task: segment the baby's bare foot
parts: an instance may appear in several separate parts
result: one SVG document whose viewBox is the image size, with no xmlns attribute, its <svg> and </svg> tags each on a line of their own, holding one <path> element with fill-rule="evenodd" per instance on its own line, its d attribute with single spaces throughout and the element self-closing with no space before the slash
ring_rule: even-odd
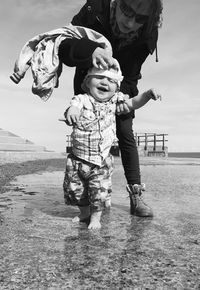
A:
<svg viewBox="0 0 200 290">
<path fill-rule="evenodd" d="M 88 229 L 93 230 L 102 228 L 101 227 L 101 225 L 100 220 L 102 212 L 100 211 L 96 212 L 95 212 L 91 214 L 90 225 L 89 223 Z"/>
<path fill-rule="evenodd" d="M 101 227 L 101 223 L 100 222 L 96 220 L 95 222 L 93 219 L 92 223 L 91 221 L 88 227 L 88 229 L 93 230 L 102 228 Z"/>
</svg>

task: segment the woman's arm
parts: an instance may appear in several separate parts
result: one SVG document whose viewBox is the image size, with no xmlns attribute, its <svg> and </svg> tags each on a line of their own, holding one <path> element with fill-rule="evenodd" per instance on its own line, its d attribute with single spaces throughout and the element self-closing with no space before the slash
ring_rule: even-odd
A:
<svg viewBox="0 0 200 290">
<path fill-rule="evenodd" d="M 116 64 L 112 56 L 111 52 L 104 48 L 104 44 L 99 43 L 86 38 L 81 38 L 83 39 L 66 39 L 62 41 L 59 47 L 59 57 L 62 62 L 66 65 L 72 67 L 77 66 L 75 67 L 88 68 L 92 66 L 99 68 L 100 67 L 106 69 Z"/>
<path fill-rule="evenodd" d="M 96 49 L 97 48 L 101 46 L 100 44 L 87 38 L 77 39 L 73 38 L 75 39 L 66 39 L 62 41 L 59 47 L 59 51 L 58 54 L 61 61 L 66 65 L 71 67 L 78 66 L 76 67 L 88 68 L 92 66 L 92 55 L 93 53 Z"/>
</svg>

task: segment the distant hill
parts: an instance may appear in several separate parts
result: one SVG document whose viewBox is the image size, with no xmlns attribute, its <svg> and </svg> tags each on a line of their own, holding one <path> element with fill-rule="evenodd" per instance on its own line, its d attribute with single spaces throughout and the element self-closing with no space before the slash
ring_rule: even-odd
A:
<svg viewBox="0 0 200 290">
<path fill-rule="evenodd" d="M 17 151 L 17 152 L 21 151 L 42 152 L 47 151 L 45 147 L 36 145 L 32 142 L 29 140 L 21 138 L 21 137 L 14 134 L 13 133 L 0 128 L 0 151 Z"/>
</svg>

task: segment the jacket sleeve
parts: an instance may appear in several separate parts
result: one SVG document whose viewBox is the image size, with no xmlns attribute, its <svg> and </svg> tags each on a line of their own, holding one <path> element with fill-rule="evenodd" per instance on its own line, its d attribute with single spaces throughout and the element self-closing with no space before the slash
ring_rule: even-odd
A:
<svg viewBox="0 0 200 290">
<path fill-rule="evenodd" d="M 131 98 L 137 95 L 138 93 L 138 87 L 137 89 L 138 80 L 142 78 L 141 71 L 142 66 L 149 54 L 149 51 L 146 44 L 142 46 L 140 46 L 135 50 L 136 51 L 131 53 L 130 51 L 126 53 L 120 61 L 122 71 L 124 78 L 121 84 L 120 90 L 125 94 L 128 94 Z"/>
<path fill-rule="evenodd" d="M 62 42 L 59 48 L 59 57 L 60 59 L 65 65 L 73 67 L 87 68 L 91 66 L 92 64 L 92 54 L 97 47 L 103 46 L 99 43 L 86 38 L 81 38 L 83 39 L 67 39 Z M 90 0 L 87 0 L 87 2 L 81 9 L 78 14 L 76 14 L 73 18 L 71 22 L 72 25 L 78 26 L 82 26 L 86 28 L 91 28 L 91 26 L 94 20 L 94 13 L 91 13 L 91 5 Z"/>
<path fill-rule="evenodd" d="M 92 55 L 94 51 L 97 47 L 101 47 L 101 44 L 99 43 L 86 38 L 78 39 L 73 38 L 75 39 L 66 39 L 62 41 L 59 47 L 59 59 L 66 65 L 72 67 L 77 66 L 75 67 L 87 68 L 91 66 L 92 64 Z"/>
</svg>

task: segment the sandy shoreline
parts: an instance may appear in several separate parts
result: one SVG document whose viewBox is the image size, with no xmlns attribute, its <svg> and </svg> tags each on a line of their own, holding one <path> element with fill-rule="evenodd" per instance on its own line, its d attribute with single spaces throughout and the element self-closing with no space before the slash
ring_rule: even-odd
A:
<svg viewBox="0 0 200 290">
<path fill-rule="evenodd" d="M 24 175 L 39 172 L 37 171 L 54 170 L 65 170 L 65 162 L 66 158 L 63 154 L 61 158 L 50 158 L 46 159 L 26 160 L 18 158 L 16 162 L 15 157 L 12 157 L 1 159 L 0 166 L 0 193 L 3 192 L 3 186 L 10 182 L 14 178 L 20 175 Z M 140 164 L 143 165 L 200 165 L 200 158 L 176 158 L 172 157 L 168 158 L 150 157 L 140 157 Z M 115 164 L 120 164 L 120 158 L 115 156 Z"/>
</svg>

